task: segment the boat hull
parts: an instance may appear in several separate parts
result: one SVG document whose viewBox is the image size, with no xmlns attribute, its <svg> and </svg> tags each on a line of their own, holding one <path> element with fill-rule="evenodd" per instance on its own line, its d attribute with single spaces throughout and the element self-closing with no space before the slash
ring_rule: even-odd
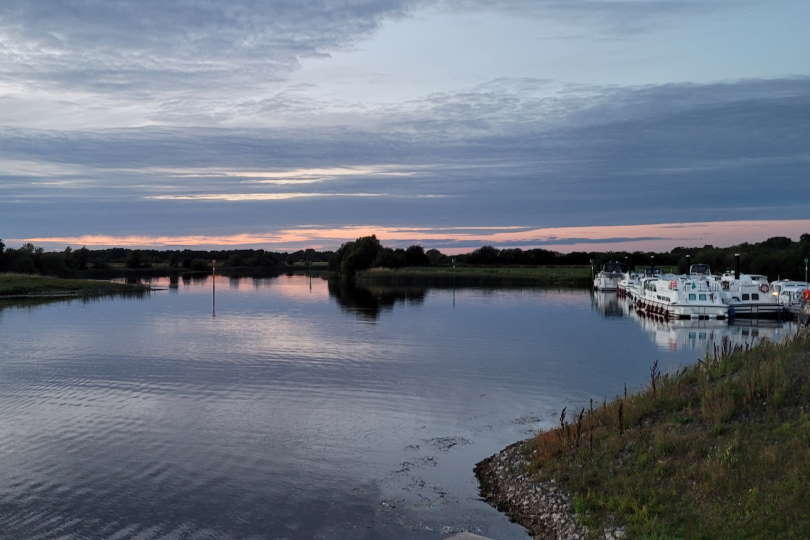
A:
<svg viewBox="0 0 810 540">
<path fill-rule="evenodd" d="M 728 314 L 728 310 L 727 306 L 711 305 L 666 303 L 646 298 L 640 299 L 635 303 L 637 309 L 648 314 L 671 319 L 688 319 L 705 320 L 709 319 L 722 320 L 727 318 Z"/>
<path fill-rule="evenodd" d="M 597 276 L 594 280 L 593 284 L 595 290 L 606 291 L 614 291 L 618 290 L 618 283 L 620 279 L 616 278 Z"/>
<path fill-rule="evenodd" d="M 730 304 L 728 313 L 730 318 L 756 318 L 779 317 L 785 313 L 785 307 L 776 303 L 771 304 L 743 303 L 737 304 Z"/>
</svg>

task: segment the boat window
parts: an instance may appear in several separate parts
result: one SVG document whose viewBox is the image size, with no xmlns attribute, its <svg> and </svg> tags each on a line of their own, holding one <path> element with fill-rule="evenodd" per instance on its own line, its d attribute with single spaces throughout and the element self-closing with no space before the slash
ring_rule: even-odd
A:
<svg viewBox="0 0 810 540">
<path fill-rule="evenodd" d="M 691 292 L 688 296 L 688 298 L 691 302 L 692 301 L 696 300 L 696 294 L 692 293 Z"/>
<path fill-rule="evenodd" d="M 699 300 L 705 301 L 707 298 L 706 294 L 699 294 Z"/>
<path fill-rule="evenodd" d="M 752 293 L 751 296 L 752 300 L 759 300 L 759 294 L 757 293 Z"/>
<path fill-rule="evenodd" d="M 748 300 L 750 299 L 750 295 L 747 293 L 743 293 L 742 295 L 742 299 L 743 301 Z"/>
</svg>

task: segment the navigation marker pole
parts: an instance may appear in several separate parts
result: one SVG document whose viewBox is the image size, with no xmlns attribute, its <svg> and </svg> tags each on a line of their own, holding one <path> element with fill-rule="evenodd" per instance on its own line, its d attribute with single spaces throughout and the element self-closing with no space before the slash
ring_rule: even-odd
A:
<svg viewBox="0 0 810 540">
<path fill-rule="evenodd" d="M 213 258 L 211 262 L 212 264 L 212 318 L 216 318 L 216 262 Z"/>
<path fill-rule="evenodd" d="M 452 274 L 452 308 L 455 309 L 456 303 L 456 284 L 455 269 L 456 267 L 455 262 L 455 258 L 451 258 Z"/>
</svg>

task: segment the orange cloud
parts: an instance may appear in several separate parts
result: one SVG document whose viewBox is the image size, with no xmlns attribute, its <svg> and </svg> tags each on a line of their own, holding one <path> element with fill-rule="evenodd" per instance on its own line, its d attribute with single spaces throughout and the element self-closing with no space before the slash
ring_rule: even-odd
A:
<svg viewBox="0 0 810 540">
<path fill-rule="evenodd" d="M 176 236 L 114 235 L 46 236 L 17 239 L 11 241 L 51 245 L 145 247 L 219 247 L 248 246 L 282 249 L 306 247 L 335 247 L 342 242 L 374 234 L 383 242 L 429 242 L 448 252 L 468 251 L 471 245 L 490 244 L 494 245 L 547 246 L 558 251 L 587 250 L 667 250 L 676 246 L 729 245 L 746 241 L 760 241 L 772 236 L 787 236 L 795 238 L 810 231 L 810 220 L 767 220 L 763 221 L 741 221 L 562 227 L 535 228 L 518 226 L 487 227 L 483 226 L 459 227 L 391 227 L 368 225 L 355 225 L 339 227 L 308 226 L 261 233 L 246 233 L 226 235 L 180 235 Z M 458 243 L 464 243 L 463 247 L 454 246 Z"/>
</svg>

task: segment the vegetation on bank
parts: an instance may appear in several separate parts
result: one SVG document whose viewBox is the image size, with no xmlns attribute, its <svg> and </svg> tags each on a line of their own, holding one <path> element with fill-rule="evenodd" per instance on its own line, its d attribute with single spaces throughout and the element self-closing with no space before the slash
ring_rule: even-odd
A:
<svg viewBox="0 0 810 540">
<path fill-rule="evenodd" d="M 404 248 L 383 246 L 375 236 L 362 237 L 343 244 L 334 252 L 309 249 L 292 252 L 275 252 L 262 249 L 203 250 L 151 250 L 116 248 L 91 250 L 84 248 L 48 252 L 31 244 L 8 250 L 0 240 L 0 272 L 10 272 L 53 275 L 64 277 L 101 277 L 133 275 L 137 273 L 157 275 L 211 272 L 211 260 L 216 260 L 218 271 L 224 274 L 255 275 L 300 270 L 330 270 L 346 277 L 371 268 L 393 269 L 431 267 L 439 270 L 434 277 L 454 267 L 503 267 L 594 266 L 598 268 L 607 260 L 617 260 L 631 267 L 641 267 L 653 264 L 685 272 L 691 262 L 708 263 L 716 273 L 733 267 L 735 252 L 742 253 L 742 271 L 767 275 L 772 279 L 780 278 L 800 279 L 804 278 L 804 259 L 810 256 L 810 234 L 803 234 L 797 242 L 785 237 L 774 237 L 759 243 L 747 243 L 721 248 L 709 245 L 690 248 L 678 247 L 668 252 L 578 252 L 562 253 L 540 248 L 526 249 L 483 246 L 466 253 L 452 255 L 414 245 Z M 475 271 L 476 276 L 492 273 Z"/>
<path fill-rule="evenodd" d="M 591 270 L 589 266 L 482 266 L 440 267 L 421 266 L 395 269 L 377 267 L 359 272 L 356 277 L 361 282 L 367 282 L 376 284 L 419 285 L 449 286 L 456 285 L 487 285 L 496 283 L 500 285 L 534 285 L 572 287 L 588 287 L 591 283 Z"/>
<path fill-rule="evenodd" d="M 133 285 L 96 280 L 70 279 L 24 274 L 0 273 L 0 297 L 27 296 L 86 296 L 106 294 L 142 292 L 147 288 L 140 285 Z"/>
<path fill-rule="evenodd" d="M 750 349 L 725 345 L 695 365 L 671 374 L 660 374 L 655 363 L 650 370 L 650 384 L 643 391 L 566 415 L 563 410 L 558 428 L 539 434 L 533 441 L 533 470 L 540 480 L 556 479 L 573 495 L 576 514 L 593 531 L 615 524 L 625 525 L 630 538 L 810 538 L 810 337 L 806 329 L 784 344 L 766 342 Z"/>
</svg>

